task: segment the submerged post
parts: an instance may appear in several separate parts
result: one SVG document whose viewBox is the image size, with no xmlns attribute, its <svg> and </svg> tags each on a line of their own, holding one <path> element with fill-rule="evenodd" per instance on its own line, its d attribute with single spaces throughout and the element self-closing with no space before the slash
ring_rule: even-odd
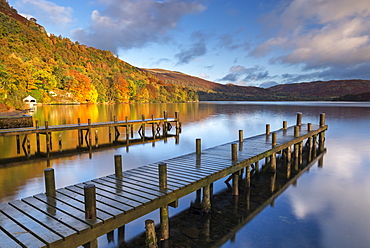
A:
<svg viewBox="0 0 370 248">
<path fill-rule="evenodd" d="M 45 169 L 44 172 L 45 183 L 46 195 L 48 197 L 54 197 L 56 196 L 55 183 L 54 169 L 52 168 L 47 168 L 49 169 Z"/>
<path fill-rule="evenodd" d="M 123 176 L 122 169 L 122 156 L 120 155 L 116 155 L 114 156 L 115 164 L 115 176 L 118 178 Z"/>
<path fill-rule="evenodd" d="M 96 192 L 95 185 L 93 184 L 88 184 L 84 186 L 84 194 L 85 212 L 85 219 L 88 220 L 95 220 L 97 216 L 96 211 Z"/>
</svg>

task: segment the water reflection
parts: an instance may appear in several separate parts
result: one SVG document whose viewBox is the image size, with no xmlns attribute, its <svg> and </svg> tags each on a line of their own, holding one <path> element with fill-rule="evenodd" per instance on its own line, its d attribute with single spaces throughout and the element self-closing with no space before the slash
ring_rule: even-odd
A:
<svg viewBox="0 0 370 248">
<path fill-rule="evenodd" d="M 233 239 L 226 242 L 222 247 L 295 247 L 299 246 L 314 247 L 367 247 L 370 242 L 368 232 L 370 228 L 369 200 L 370 190 L 369 180 L 370 170 L 368 163 L 370 155 L 370 131 L 368 127 L 370 122 L 370 103 L 341 103 L 311 102 L 307 103 L 295 102 L 290 103 L 268 102 L 214 102 L 210 103 L 166 104 L 81 105 L 77 106 L 40 106 L 32 115 L 42 123 L 47 119 L 51 125 L 70 123 L 77 123 L 77 118 L 81 118 L 81 123 L 90 119 L 94 122 L 112 120 L 114 116 L 121 120 L 128 116 L 132 119 L 140 119 L 142 114 L 146 116 L 162 116 L 164 111 L 168 111 L 170 118 L 175 111 L 179 111 L 183 129 L 179 144 L 173 140 L 158 142 L 153 147 L 151 143 L 131 147 L 128 153 L 124 147 L 95 153 L 90 160 L 87 153 L 51 160 L 49 165 L 55 169 L 56 177 L 56 184 L 58 188 L 114 173 L 114 155 L 122 154 L 124 170 L 189 153 L 195 151 L 195 138 L 202 138 L 202 150 L 207 148 L 238 139 L 238 130 L 244 130 L 244 138 L 264 133 L 267 122 L 271 126 L 271 130 L 280 129 L 286 120 L 289 126 L 296 122 L 296 112 L 303 112 L 303 123 L 319 123 L 319 113 L 326 112 L 328 128 L 326 136 L 326 145 L 328 151 L 323 160 L 323 168 L 314 167 L 298 180 L 296 187 L 289 187 L 284 193 L 274 200 L 274 207 L 268 206 L 236 233 Z M 12 166 L 0 166 L 0 201 L 4 202 L 32 195 L 44 191 L 43 170 L 48 167 L 46 161 L 32 161 Z M 145 217 L 126 226 L 125 240 L 127 241 L 143 231 Z M 13 152 L 17 141 L 0 137 L 1 155 Z M 170 210 L 170 215 L 174 216 L 187 208 L 189 202 L 195 199 L 195 193 L 181 199 L 179 208 Z M 114 242 L 108 243 L 105 237 L 99 240 L 102 247 L 115 247 Z M 70 136 L 71 144 L 63 143 L 63 148 L 69 145 L 76 146 L 78 140 L 71 134 L 65 134 Z M 223 181 L 214 185 L 215 194 L 225 188 Z M 155 212 L 148 216 L 157 222 L 159 214 Z M 290 167 L 290 177 L 294 175 L 295 163 Z M 251 198 L 245 209 L 254 207 Z M 35 138 L 31 138 L 31 147 L 34 147 Z M 99 139 L 104 136 L 99 130 Z M 58 149 L 57 142 L 52 145 Z M 288 168 L 284 173 L 288 177 Z"/>
</svg>

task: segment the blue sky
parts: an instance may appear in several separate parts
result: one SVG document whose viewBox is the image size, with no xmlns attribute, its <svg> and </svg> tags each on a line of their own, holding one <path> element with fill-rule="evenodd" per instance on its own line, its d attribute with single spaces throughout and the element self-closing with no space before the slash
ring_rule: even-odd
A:
<svg viewBox="0 0 370 248">
<path fill-rule="evenodd" d="M 291 83 L 321 80 L 352 79 L 370 79 L 370 4 L 368 0 L 181 0 L 8 0 L 9 4 L 18 10 L 24 16 L 36 18 L 38 23 L 46 28 L 47 32 L 62 36 L 89 46 L 111 51 L 124 61 L 141 68 L 158 68 L 177 71 L 223 84 L 230 83 L 239 85 L 267 87 L 276 83 Z"/>
</svg>

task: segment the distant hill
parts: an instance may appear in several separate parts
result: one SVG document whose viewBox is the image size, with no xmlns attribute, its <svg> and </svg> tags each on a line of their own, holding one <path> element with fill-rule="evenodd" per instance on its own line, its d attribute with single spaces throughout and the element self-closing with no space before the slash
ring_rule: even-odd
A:
<svg viewBox="0 0 370 248">
<path fill-rule="evenodd" d="M 191 88 L 197 92 L 200 100 L 281 100 L 285 101 L 290 100 L 337 100 L 346 95 L 351 95 L 351 97 L 347 96 L 346 99 L 350 100 L 351 99 L 355 100 L 357 99 L 355 95 L 363 93 L 370 92 L 370 80 L 343 80 L 321 81 L 277 85 L 266 89 L 257 87 L 248 86 L 224 85 L 208 81 L 203 79 L 177 72 L 159 69 L 144 69 L 163 81 Z M 365 99 L 364 96 L 358 96 L 361 100 Z"/>
<path fill-rule="evenodd" d="M 359 80 L 341 80 L 321 81 L 301 83 L 288 84 L 284 84 L 278 85 L 268 88 L 271 91 L 284 95 L 289 95 L 296 98 L 311 100 L 333 100 L 339 97 L 350 94 L 354 95 L 363 93 L 370 92 L 370 80 Z"/>
</svg>

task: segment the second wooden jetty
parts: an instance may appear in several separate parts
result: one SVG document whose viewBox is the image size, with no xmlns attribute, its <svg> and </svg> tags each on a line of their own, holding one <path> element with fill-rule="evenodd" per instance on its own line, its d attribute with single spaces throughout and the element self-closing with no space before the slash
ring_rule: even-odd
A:
<svg viewBox="0 0 370 248">
<path fill-rule="evenodd" d="M 239 140 L 204 150 L 200 149 L 200 139 L 196 143 L 196 152 L 129 170 L 122 171 L 122 157 L 117 154 L 115 161 L 116 174 L 55 190 L 54 172 L 52 168 L 45 171 L 46 193 L 39 194 L 19 200 L 9 202 L 0 205 L 0 239 L 3 247 L 77 247 L 81 245 L 88 247 L 98 247 L 97 238 L 118 228 L 118 235 L 124 237 L 124 225 L 138 218 L 159 208 L 161 230 L 159 235 L 161 240 L 169 240 L 168 211 L 168 206 L 175 206 L 178 199 L 192 192 L 203 189 L 202 207 L 205 212 L 209 211 L 211 202 L 210 197 L 212 183 L 222 178 L 232 175 L 233 183 L 233 189 L 232 194 L 238 195 L 238 181 L 240 173 L 246 168 L 247 176 L 251 167 L 256 168 L 260 160 L 266 160 L 272 173 L 276 173 L 276 157 L 280 156 L 289 163 L 301 164 L 303 147 L 307 147 L 314 154 L 324 151 L 325 131 L 329 128 L 325 124 L 325 115 L 321 113 L 319 125 L 301 123 L 302 114 L 298 113 L 296 126 L 287 127 L 287 123 L 283 121 L 283 128 L 270 133 L 270 126 L 266 125 L 266 133 L 245 139 L 242 131 L 239 131 Z M 148 226 L 154 224 L 148 220 Z M 156 239 L 147 239 L 151 242 Z"/>
</svg>

